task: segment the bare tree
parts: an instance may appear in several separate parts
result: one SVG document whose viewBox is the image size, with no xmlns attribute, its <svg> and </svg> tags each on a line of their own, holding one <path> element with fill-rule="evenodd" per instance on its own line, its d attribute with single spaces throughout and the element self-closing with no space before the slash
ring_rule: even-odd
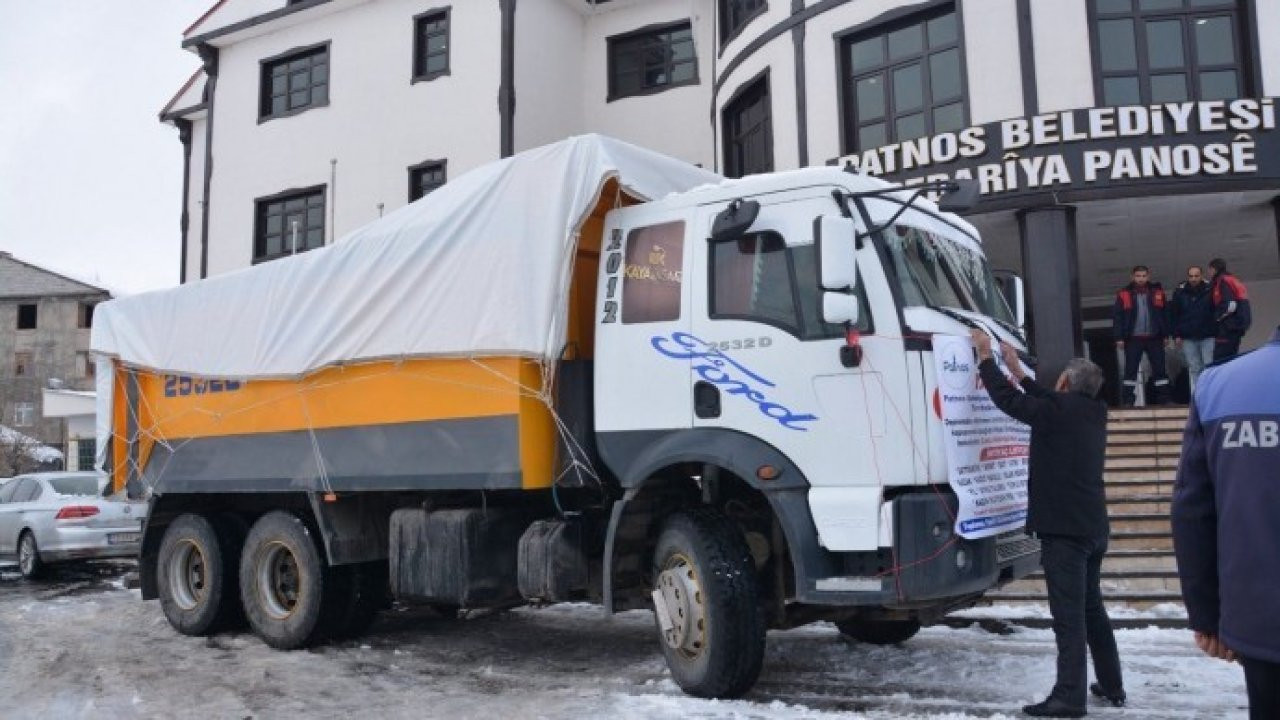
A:
<svg viewBox="0 0 1280 720">
<path fill-rule="evenodd" d="M 8 476 L 21 474 L 33 471 L 39 468 L 40 464 L 37 458 L 41 445 L 34 439 L 17 432 L 11 431 L 5 432 L 5 428 L 0 428 L 0 476 Z"/>
</svg>

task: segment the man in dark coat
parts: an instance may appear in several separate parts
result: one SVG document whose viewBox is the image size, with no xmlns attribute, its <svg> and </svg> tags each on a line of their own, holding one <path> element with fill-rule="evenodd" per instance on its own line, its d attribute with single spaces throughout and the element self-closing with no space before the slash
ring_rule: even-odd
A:
<svg viewBox="0 0 1280 720">
<path fill-rule="evenodd" d="M 1103 481 L 1107 414 L 1106 405 L 1095 397 L 1104 380 L 1100 367 L 1082 358 L 1073 359 L 1058 379 L 1052 392 L 1022 373 L 1016 350 L 1006 344 L 1002 349 L 1005 362 L 1022 389 L 1013 387 L 993 358 L 990 336 L 976 329 L 971 334 L 978 351 L 980 376 L 995 405 L 1004 413 L 1031 426 L 1028 490 L 1029 501 L 1026 530 L 1040 537 L 1044 572 L 1058 653 L 1057 682 L 1045 701 L 1022 708 L 1028 715 L 1046 717 L 1083 717 L 1086 713 L 1087 651 L 1092 654 L 1097 682 L 1087 689 L 1120 707 L 1126 700 L 1116 642 L 1100 591 L 1101 564 L 1108 545 L 1109 525 Z"/>
<path fill-rule="evenodd" d="M 1279 327 L 1269 344 L 1206 370 L 1195 393 L 1184 434 L 1182 454 L 1175 483 L 1172 507 L 1174 545 L 1188 621 L 1198 644 L 1208 655 L 1228 660 L 1239 659 L 1244 668 L 1251 718 L 1273 720 L 1280 717 L 1280 576 L 1280 440 L 1280 332 Z"/>
<path fill-rule="evenodd" d="M 1170 305 L 1170 317 L 1173 337 L 1178 348 L 1181 352 L 1189 374 L 1190 390 L 1194 391 L 1196 383 L 1205 366 L 1212 362 L 1218 329 L 1213 310 L 1209 283 L 1205 282 L 1202 270 L 1198 265 L 1187 268 L 1187 280 L 1178 286 L 1173 295 Z"/>
<path fill-rule="evenodd" d="M 1113 310 L 1113 332 L 1117 347 L 1124 351 L 1125 361 L 1123 380 L 1123 401 L 1125 405 L 1134 405 L 1136 400 L 1137 374 L 1143 353 L 1148 357 L 1155 389 L 1153 403 L 1163 404 L 1171 401 L 1171 389 L 1167 374 L 1164 349 L 1165 339 L 1168 335 L 1166 297 L 1161 285 L 1150 281 L 1149 268 L 1139 264 L 1133 268 L 1130 283 L 1118 291 Z"/>
<path fill-rule="evenodd" d="M 1217 325 L 1217 332 L 1213 360 L 1217 362 L 1233 357 L 1238 353 L 1241 340 L 1251 325 L 1251 308 L 1246 286 L 1227 269 L 1225 259 L 1215 258 L 1209 262 L 1211 282 L 1211 301 Z"/>
</svg>

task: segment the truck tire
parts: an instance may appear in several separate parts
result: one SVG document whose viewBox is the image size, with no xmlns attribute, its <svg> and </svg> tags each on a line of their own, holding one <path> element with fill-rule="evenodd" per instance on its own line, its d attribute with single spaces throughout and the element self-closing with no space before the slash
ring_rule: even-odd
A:
<svg viewBox="0 0 1280 720">
<path fill-rule="evenodd" d="M 311 531 L 299 517 L 285 511 L 272 511 L 261 517 L 251 528 L 244 544 L 239 571 L 241 598 L 246 618 L 256 634 L 272 647 L 289 650 L 308 646 L 320 642 L 335 611 L 337 577 L 326 565 Z"/>
<path fill-rule="evenodd" d="M 19 569 L 23 578 L 29 580 L 35 580 L 40 578 L 44 571 L 45 565 L 40 556 L 37 542 L 32 531 L 24 530 L 19 537 L 17 554 L 19 563 Z"/>
<path fill-rule="evenodd" d="M 766 628 L 755 565 L 751 553 L 738 527 L 724 515 L 704 508 L 675 514 L 667 520 L 659 536 L 654 557 L 654 593 L 655 613 L 664 655 L 675 682 L 688 694 L 708 698 L 731 698 L 741 696 L 755 684 L 763 662 Z M 661 609 L 656 606 L 660 597 L 671 625 L 665 628 Z"/>
<path fill-rule="evenodd" d="M 904 642 L 915 636 L 919 632 L 921 625 L 917 620 L 897 620 L 863 621 L 850 619 L 836 622 L 836 626 L 843 635 L 858 641 L 876 645 L 890 645 Z"/>
<path fill-rule="evenodd" d="M 172 627 L 182 634 L 195 636 L 206 635 L 221 629 L 228 618 L 239 612 L 235 552 L 228 552 L 229 539 L 222 537 L 213 523 L 203 515 L 183 514 L 170 523 L 163 536 L 157 560 L 157 583 L 161 608 Z"/>
</svg>

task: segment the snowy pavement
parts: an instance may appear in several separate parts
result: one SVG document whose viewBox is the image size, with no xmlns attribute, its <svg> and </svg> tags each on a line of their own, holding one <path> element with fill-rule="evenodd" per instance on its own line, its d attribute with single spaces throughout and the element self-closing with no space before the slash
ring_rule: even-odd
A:
<svg viewBox="0 0 1280 720">
<path fill-rule="evenodd" d="M 607 620 L 597 608 L 582 605 L 520 610 L 463 620 L 438 618 L 427 611 L 386 612 L 366 638 L 306 651 L 274 652 L 246 631 L 196 639 L 180 636 L 168 626 L 156 602 L 141 602 L 138 591 L 125 588 L 122 564 L 59 571 L 51 581 L 31 584 L 0 568 L 0 718 L 51 718 L 467 718 L 751 718 L 770 720 L 802 718 L 1017 718 L 1021 705 L 1041 699 L 1053 682 L 1054 646 L 1051 630 L 985 623 L 968 627 L 930 627 L 899 647 L 877 647 L 844 640 L 828 623 L 769 635 L 764 671 L 755 689 L 742 701 L 706 701 L 683 696 L 665 671 L 649 612 L 631 612 Z M 1089 714 L 1098 718 L 1244 718 L 1246 700 L 1240 668 L 1201 656 L 1185 629 L 1142 628 L 1117 631 L 1130 705 L 1122 711 L 1094 703 Z M 969 611 L 976 618 L 1009 618 L 1011 609 L 991 608 Z M 1177 615 L 1177 607 L 1155 612 Z"/>
</svg>

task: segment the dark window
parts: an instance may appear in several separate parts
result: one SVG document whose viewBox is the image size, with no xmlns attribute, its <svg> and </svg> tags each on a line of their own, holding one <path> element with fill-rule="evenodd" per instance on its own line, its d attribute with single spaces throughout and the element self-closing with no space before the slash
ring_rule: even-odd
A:
<svg viewBox="0 0 1280 720">
<path fill-rule="evenodd" d="M 672 87 L 698 83 L 696 56 L 690 22 L 685 21 L 655 29 L 647 29 L 609 39 L 609 96 L 609 100 L 655 92 Z"/>
<path fill-rule="evenodd" d="M 37 304 L 19 304 L 17 307 L 17 330 L 30 330 L 37 329 Z"/>
<path fill-rule="evenodd" d="M 28 352 L 18 352 L 15 354 L 14 371 L 14 376 L 24 376 L 34 374 L 32 353 Z"/>
<path fill-rule="evenodd" d="M 409 203 L 417 200 L 444 185 L 446 181 L 446 160 L 428 161 L 409 168 Z"/>
<path fill-rule="evenodd" d="M 711 281 L 710 316 L 714 319 L 735 319 L 755 321 L 779 327 L 804 340 L 844 337 L 844 326 L 826 323 L 821 318 L 822 300 L 814 245 L 787 247 L 781 235 L 770 230 L 748 234 L 735 241 L 715 243 L 711 245 Z M 860 313 L 857 328 L 862 331 L 871 331 L 870 318 L 864 294 L 859 288 Z"/>
<path fill-rule="evenodd" d="M 311 107 L 328 104 L 329 72 L 329 46 L 325 45 L 263 62 L 261 72 L 260 119 L 267 119 L 296 113 Z"/>
<path fill-rule="evenodd" d="M 853 34 L 841 42 L 841 57 L 845 114 L 844 129 L 846 147 L 852 150 L 863 150 L 934 134 L 962 129 L 968 122 L 958 15 L 952 6 L 942 10 L 911 17 L 871 31 Z"/>
<path fill-rule="evenodd" d="M 429 80 L 449 73 L 450 9 L 427 12 L 414 18 L 414 39 L 413 80 Z"/>
<path fill-rule="evenodd" d="M 325 187 L 315 188 L 257 200 L 256 205 L 255 236 L 253 262 L 257 263 L 322 247 L 325 242 Z"/>
<path fill-rule="evenodd" d="M 684 223 L 679 221 L 630 230 L 627 237 L 623 274 L 622 323 L 627 324 L 677 320 L 681 313 Z"/>
<path fill-rule="evenodd" d="M 721 44 L 726 43 L 735 36 L 748 23 L 757 16 L 765 12 L 767 8 L 766 0 L 719 0 L 720 32 Z"/>
<path fill-rule="evenodd" d="M 84 470 L 94 469 L 96 461 L 96 439 L 92 438 L 81 438 L 77 444 L 77 468 Z"/>
<path fill-rule="evenodd" d="M 1240 18 L 1236 0 L 1093 0 L 1094 30 L 1094 61 L 1100 105 L 1111 106 L 1202 100 L 1234 99 L 1246 94 L 1240 38 Z"/>
<path fill-rule="evenodd" d="M 723 112 L 724 173 L 728 177 L 740 177 L 751 174 L 773 171 L 773 158 L 770 97 L 768 78 L 763 76 L 744 90 L 726 106 Z"/>
<path fill-rule="evenodd" d="M 93 315 L 97 303 L 80 303 L 78 311 L 78 328 L 87 329 L 92 327 Z"/>
</svg>

